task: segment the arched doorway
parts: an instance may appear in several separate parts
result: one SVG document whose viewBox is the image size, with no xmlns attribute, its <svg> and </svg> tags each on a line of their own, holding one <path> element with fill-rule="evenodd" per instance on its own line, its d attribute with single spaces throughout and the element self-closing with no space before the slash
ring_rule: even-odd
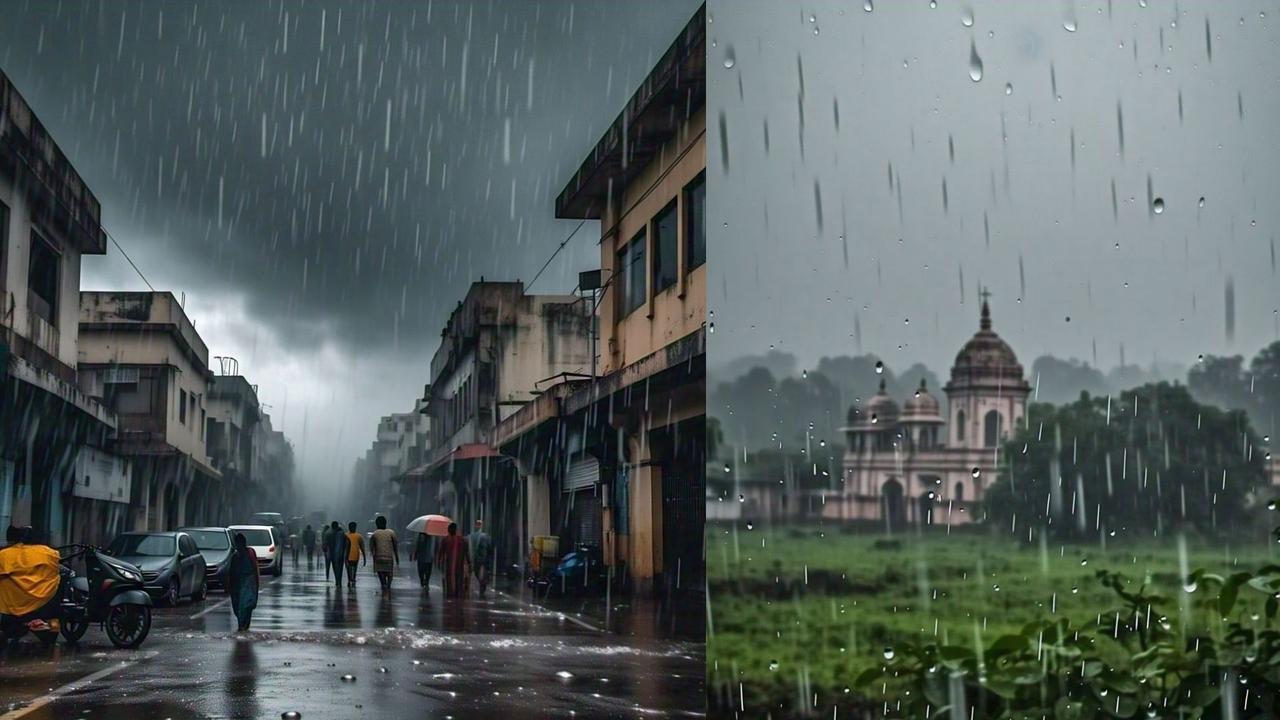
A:
<svg viewBox="0 0 1280 720">
<path fill-rule="evenodd" d="M 881 488 L 881 506 L 882 516 L 885 520 L 886 530 L 891 533 L 906 526 L 906 510 L 903 486 L 895 479 L 890 478 Z"/>
<path fill-rule="evenodd" d="M 996 447 L 1000 440 L 1002 433 L 1002 419 L 998 411 L 992 410 L 987 412 L 984 418 L 984 446 L 989 448 Z"/>
</svg>

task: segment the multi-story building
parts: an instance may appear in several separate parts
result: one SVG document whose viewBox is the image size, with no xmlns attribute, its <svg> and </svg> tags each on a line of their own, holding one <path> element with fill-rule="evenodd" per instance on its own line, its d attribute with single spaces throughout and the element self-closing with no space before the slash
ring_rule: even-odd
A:
<svg viewBox="0 0 1280 720">
<path fill-rule="evenodd" d="M 80 257 L 105 254 L 107 238 L 100 221 L 100 204 L 6 75 L 0 74 L 0 527 L 31 524 L 56 543 L 72 539 L 72 515 L 82 513 L 88 526 L 94 518 L 103 528 L 117 525 L 128 491 L 122 462 L 101 450 L 116 425 L 115 415 L 81 390 L 77 380 Z"/>
<path fill-rule="evenodd" d="M 524 500 L 524 536 L 558 534 L 562 548 L 581 543 L 599 544 L 616 577 L 628 579 L 641 589 L 702 591 L 702 531 L 705 513 L 705 348 L 706 300 L 705 167 L 706 10 L 702 6 L 669 47 L 558 196 L 555 216 L 600 221 L 601 280 L 598 298 L 598 361 L 593 363 L 595 377 L 563 379 L 513 416 L 500 418 L 491 443 L 516 460 L 515 472 Z"/>
<path fill-rule="evenodd" d="M 256 434 L 263 416 L 255 388 L 242 375 L 219 375 L 214 377 L 209 390 L 205 430 L 206 446 L 212 467 L 221 473 L 220 493 L 222 502 L 215 508 L 209 520 L 216 523 L 227 524 L 244 521 L 251 513 L 256 512 L 255 503 L 261 493 L 255 483 Z"/>
<path fill-rule="evenodd" d="M 208 366 L 208 350 L 175 297 L 169 292 L 81 292 L 79 300 L 79 372 L 81 385 L 119 417 L 113 452 L 131 461 L 131 527 L 135 529 L 169 529 L 181 525 L 207 522 L 222 498 L 221 474 L 211 466 L 206 447 L 208 399 L 214 376 Z"/>
<path fill-rule="evenodd" d="M 1030 388 L 1021 365 L 1012 349 L 993 329 L 988 302 L 983 299 L 979 331 L 959 350 L 946 387 L 946 410 L 923 383 L 901 406 L 886 393 L 883 380 L 878 395 L 849 409 L 842 489 L 822 492 L 822 516 L 832 520 L 871 521 L 893 532 L 911 524 L 965 525 L 981 519 L 986 488 L 997 473 L 999 450 L 1011 432 L 1024 418 Z"/>
<path fill-rule="evenodd" d="M 253 462 L 250 470 L 251 488 L 244 501 L 244 513 L 263 512 L 279 512 L 290 518 L 298 512 L 296 487 L 294 483 L 295 459 L 293 447 L 282 431 L 273 429 L 270 415 L 263 412 L 252 430 Z"/>
<path fill-rule="evenodd" d="M 431 457 L 427 466 L 410 473 L 436 489 L 434 510 L 452 517 L 468 529 L 477 518 L 504 532 L 494 534 L 497 562 L 504 566 L 518 561 L 523 554 L 520 533 L 513 531 L 523 525 L 523 498 L 518 481 L 512 474 L 499 472 L 499 465 L 506 462 L 490 444 L 495 426 L 531 402 L 558 377 L 584 377 L 592 367 L 590 340 L 592 321 L 592 299 L 573 295 L 527 295 L 522 282 L 473 282 L 465 298 L 451 314 L 431 363 L 431 380 L 425 410 L 429 416 Z M 419 489 L 410 481 L 402 490 L 416 497 Z"/>
</svg>

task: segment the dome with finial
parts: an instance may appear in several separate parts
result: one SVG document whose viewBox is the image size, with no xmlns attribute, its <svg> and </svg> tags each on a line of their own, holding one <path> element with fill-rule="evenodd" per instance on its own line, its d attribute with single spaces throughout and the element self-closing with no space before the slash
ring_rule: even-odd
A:
<svg viewBox="0 0 1280 720">
<path fill-rule="evenodd" d="M 898 421 L 900 413 L 899 405 L 887 394 L 885 381 L 882 377 L 879 386 L 879 390 L 853 418 L 858 425 L 866 425 L 891 426 Z"/>
<path fill-rule="evenodd" d="M 988 299 L 991 294 L 984 289 L 981 294 L 983 298 L 981 310 L 980 329 L 960 350 L 951 371 L 951 386 L 961 386 L 974 384 L 1025 385 L 1024 371 L 1011 347 L 993 331 Z"/>
<path fill-rule="evenodd" d="M 918 387 L 913 396 L 903 404 L 902 421 L 929 421 L 942 422 L 940 402 L 928 392 L 926 380 L 922 376 Z"/>
</svg>

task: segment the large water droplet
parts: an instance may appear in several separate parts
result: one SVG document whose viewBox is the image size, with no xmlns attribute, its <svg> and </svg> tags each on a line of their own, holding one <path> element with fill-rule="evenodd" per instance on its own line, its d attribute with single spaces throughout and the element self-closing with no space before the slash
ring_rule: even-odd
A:
<svg viewBox="0 0 1280 720">
<path fill-rule="evenodd" d="M 980 468 L 975 466 L 971 471 L 971 475 L 974 479 L 980 477 L 981 473 Z"/>
<path fill-rule="evenodd" d="M 774 660 L 769 663 L 768 667 L 770 671 L 777 671 L 779 667 L 778 661 Z"/>
<path fill-rule="evenodd" d="M 1152 209 L 1155 214 L 1163 214 L 1165 204 L 1162 198 L 1156 197 L 1153 202 Z"/>
<path fill-rule="evenodd" d="M 961 16 L 962 24 L 966 27 L 972 27 L 974 23 L 974 14 L 972 8 L 967 7 L 962 10 L 962 18 Z"/>
<path fill-rule="evenodd" d="M 736 63 L 736 55 L 732 45 L 727 45 L 725 55 L 723 62 L 724 67 L 727 69 L 733 68 Z"/>
<path fill-rule="evenodd" d="M 301 720 L 302 716 L 300 712 L 294 711 L 286 711 L 281 714 L 281 720 Z"/>
<path fill-rule="evenodd" d="M 872 0 L 865 0 L 864 5 L 864 11 L 869 13 L 873 11 L 874 8 Z"/>
<path fill-rule="evenodd" d="M 878 374 L 882 374 L 884 370 L 884 365 L 882 361 L 877 361 L 875 365 L 875 372 Z"/>
<path fill-rule="evenodd" d="M 1063 26 L 1065 30 L 1072 33 L 1076 32 L 1077 28 L 1076 22 L 1073 17 L 1064 21 Z"/>
<path fill-rule="evenodd" d="M 1203 196 L 1199 198 L 1198 202 L 1198 206 L 1202 209 L 1205 205 L 1205 199 Z"/>
<path fill-rule="evenodd" d="M 357 678 L 352 674 L 345 674 L 341 676 L 341 680 L 348 683 L 355 682 Z"/>
<path fill-rule="evenodd" d="M 891 661 L 895 656 L 895 651 L 890 647 L 885 647 L 883 651 L 883 656 L 886 661 Z"/>
<path fill-rule="evenodd" d="M 969 63 L 969 76 L 973 82 L 978 82 L 982 79 L 983 73 L 983 63 L 976 50 L 976 44 L 971 41 L 971 51 Z"/>
<path fill-rule="evenodd" d="M 1005 90 L 1005 94 L 1007 95 L 1011 95 L 1013 91 L 1013 89 L 1011 83 L 1006 83 Z"/>
<path fill-rule="evenodd" d="M 573 674 L 567 671 L 563 670 L 556 673 L 556 677 L 563 681 L 567 681 L 573 678 Z"/>
</svg>

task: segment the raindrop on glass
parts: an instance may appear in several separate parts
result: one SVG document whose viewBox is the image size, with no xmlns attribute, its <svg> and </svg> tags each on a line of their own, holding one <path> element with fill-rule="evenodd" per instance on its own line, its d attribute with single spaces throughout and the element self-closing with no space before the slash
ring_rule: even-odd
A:
<svg viewBox="0 0 1280 720">
<path fill-rule="evenodd" d="M 1013 91 L 1013 89 L 1011 83 L 1006 83 L 1005 90 L 1005 94 L 1007 95 L 1011 95 Z"/>
<path fill-rule="evenodd" d="M 778 661 L 774 660 L 770 662 L 768 667 L 770 671 L 776 672 L 779 667 Z"/>
<path fill-rule="evenodd" d="M 1163 214 L 1165 204 L 1162 198 L 1154 198 L 1152 209 L 1155 214 Z"/>
<path fill-rule="evenodd" d="M 982 79 L 983 73 L 983 63 L 976 50 L 976 44 L 971 41 L 971 51 L 969 63 L 969 76 L 973 82 L 978 82 Z"/>
<path fill-rule="evenodd" d="M 895 656 L 895 651 L 890 647 L 886 647 L 883 651 L 883 656 L 886 661 L 891 661 Z"/>
<path fill-rule="evenodd" d="M 726 69 L 729 69 L 734 67 L 736 63 L 736 56 L 732 45 L 727 46 L 723 64 Z"/>
<path fill-rule="evenodd" d="M 355 682 L 357 678 L 352 674 L 345 674 L 341 676 L 341 680 L 348 683 Z"/>
<path fill-rule="evenodd" d="M 975 466 L 971 471 L 971 475 L 974 479 L 980 477 L 981 473 L 980 468 Z"/>
<path fill-rule="evenodd" d="M 967 7 L 963 9 L 961 17 L 962 23 L 965 27 L 972 27 L 974 23 L 974 16 L 972 8 Z"/>
<path fill-rule="evenodd" d="M 1074 19 L 1069 19 L 1064 22 L 1063 26 L 1065 30 L 1072 33 L 1076 32 L 1077 28 L 1076 23 Z"/>
<path fill-rule="evenodd" d="M 872 0 L 865 0 L 863 7 L 864 7 L 864 11 L 869 13 L 873 11 L 874 8 Z"/>
<path fill-rule="evenodd" d="M 1204 197 L 1200 197 L 1198 201 L 1198 206 L 1202 208 L 1204 207 L 1205 203 L 1205 199 Z"/>
</svg>

